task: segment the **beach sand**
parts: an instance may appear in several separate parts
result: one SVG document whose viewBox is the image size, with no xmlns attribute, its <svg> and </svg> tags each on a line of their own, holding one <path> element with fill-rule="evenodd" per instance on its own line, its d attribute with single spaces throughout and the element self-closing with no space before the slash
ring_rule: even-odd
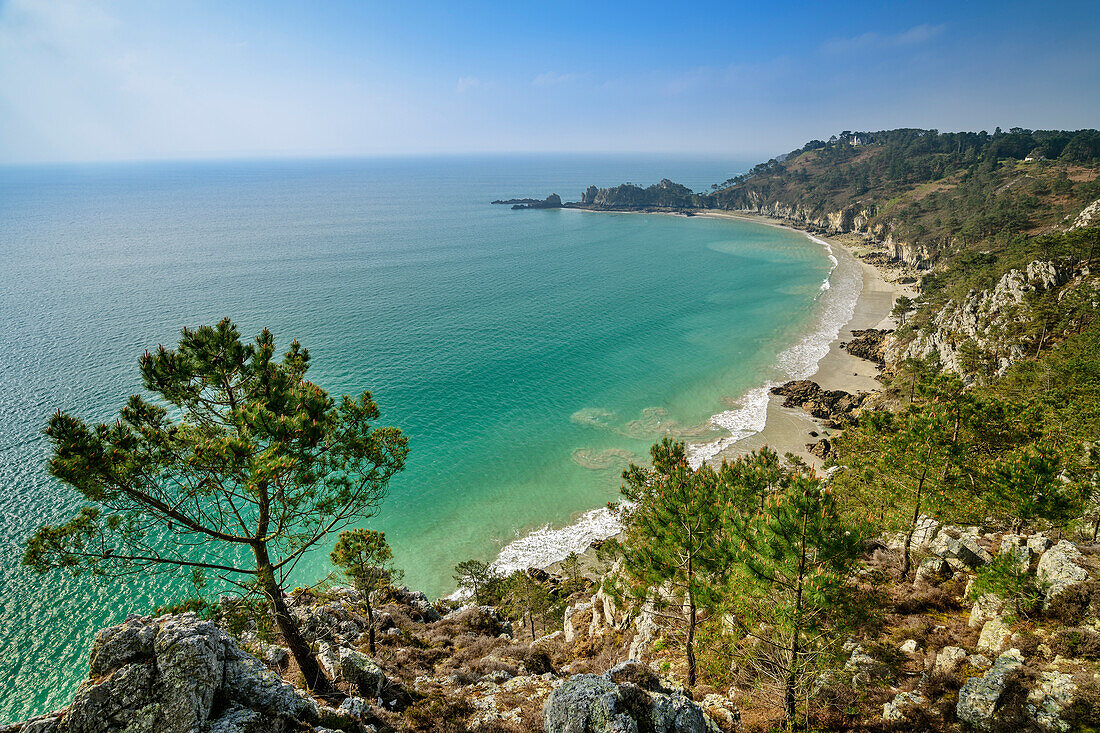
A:
<svg viewBox="0 0 1100 733">
<path fill-rule="evenodd" d="M 854 237 L 824 237 L 814 234 L 817 238 L 827 242 L 842 265 L 859 267 L 863 285 L 852 316 L 829 346 L 829 351 L 820 361 L 816 372 L 809 378 L 825 389 L 839 389 L 854 393 L 878 390 L 881 385 L 876 378 L 879 372 L 876 364 L 850 355 L 839 345 L 852 339 L 852 331 L 869 328 L 894 328 L 895 324 L 890 315 L 894 302 L 902 294 L 913 298 L 916 293 L 912 285 L 897 282 L 894 273 L 888 273 L 856 256 L 858 245 Z M 709 461 L 712 465 L 726 458 L 733 458 L 768 445 L 782 455 L 788 452 L 798 456 L 817 469 L 822 469 L 822 461 L 807 451 L 807 444 L 831 435 L 834 431 L 823 428 L 819 422 L 800 409 L 782 407 L 782 397 L 770 394 L 766 423 L 763 431 L 734 443 Z M 780 222 L 757 216 L 707 212 L 698 215 L 725 218 L 736 218 L 801 232 Z M 811 432 L 819 433 L 817 438 Z"/>
<path fill-rule="evenodd" d="M 903 273 L 883 270 L 860 259 L 857 254 L 864 246 L 858 236 L 824 237 L 814 234 L 816 238 L 828 243 L 838 261 L 838 267 L 856 268 L 862 278 L 862 287 L 850 318 L 830 344 L 828 352 L 819 362 L 815 373 L 809 378 L 826 389 L 841 389 L 852 393 L 877 391 L 881 386 L 876 378 L 880 371 L 875 363 L 849 355 L 839 344 L 852 339 L 852 331 L 869 328 L 894 328 L 895 324 L 890 315 L 895 300 L 902 295 L 913 297 L 917 295 L 915 287 L 899 281 Z M 826 429 L 816 420 L 800 409 L 782 407 L 782 397 L 769 395 L 766 424 L 762 431 L 734 443 L 708 460 L 713 466 L 724 459 L 734 458 L 767 445 L 782 455 L 788 452 L 800 457 L 819 471 L 823 468 L 822 461 L 807 451 L 807 444 L 832 435 L 835 431 Z M 579 553 L 580 573 L 596 581 L 608 570 L 591 547 Z M 722 218 L 736 218 L 805 233 L 780 221 L 757 216 L 707 211 L 695 215 Z M 544 565 L 545 570 L 561 573 L 565 569 L 560 561 Z"/>
</svg>

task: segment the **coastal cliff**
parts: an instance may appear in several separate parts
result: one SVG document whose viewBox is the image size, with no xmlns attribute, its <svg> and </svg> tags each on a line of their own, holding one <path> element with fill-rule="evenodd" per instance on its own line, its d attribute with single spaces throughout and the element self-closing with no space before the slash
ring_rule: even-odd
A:
<svg viewBox="0 0 1100 733">
<path fill-rule="evenodd" d="M 864 604 L 848 626 L 814 629 L 840 652 L 819 657 L 803 680 L 807 723 L 820 730 L 1088 730 L 1100 715 L 1100 509 L 1095 498 L 1100 283 L 1093 272 L 1100 236 L 1096 223 L 1099 156 L 1031 168 L 1017 158 L 975 155 L 890 184 L 901 169 L 886 161 L 878 178 L 857 175 L 898 141 L 859 134 L 799 150 L 705 195 L 666 180 L 652 186 L 589 187 L 575 205 L 557 199 L 500 201 L 520 208 L 743 212 L 773 217 L 812 231 L 857 238 L 870 261 L 894 266 L 896 275 L 920 281 L 919 297 L 895 307 L 896 330 L 855 332 L 846 350 L 883 367 L 883 392 L 853 395 L 800 380 L 776 388 L 787 406 L 806 410 L 835 431 L 815 445 L 816 455 L 830 463 L 828 493 L 841 497 L 865 534 L 856 571 L 827 583 L 847 583 Z M 760 641 L 764 626 L 746 626 L 736 583 L 702 613 L 699 680 L 687 688 L 683 621 L 677 617 L 673 583 L 658 578 L 633 600 L 615 589 L 626 555 L 610 541 L 590 548 L 584 570 L 519 572 L 521 591 L 486 602 L 432 601 L 417 591 L 388 586 L 369 595 L 324 584 L 290 593 L 287 600 L 304 638 L 338 691 L 339 700 L 313 696 L 263 608 L 240 600 L 200 601 L 129 619 L 96 633 L 86 679 L 70 705 L 38 718 L 1 727 L 0 733 L 346 731 L 501 731 L 703 733 L 772 730 L 784 720 L 775 692 L 792 655 L 773 642 Z M 831 179 L 833 153 L 854 167 Z M 905 145 L 932 137 L 896 130 Z M 842 192 L 867 185 L 868 191 L 844 202 Z M 974 196 L 989 208 L 964 209 Z M 762 512 L 771 494 L 758 496 Z"/>
</svg>

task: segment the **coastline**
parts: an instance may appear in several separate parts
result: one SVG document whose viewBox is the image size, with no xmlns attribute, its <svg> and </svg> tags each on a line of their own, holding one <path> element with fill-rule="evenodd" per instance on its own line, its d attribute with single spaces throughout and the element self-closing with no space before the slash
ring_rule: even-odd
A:
<svg viewBox="0 0 1100 733">
<path fill-rule="evenodd" d="M 817 358 L 811 372 L 790 377 L 816 381 L 822 388 L 856 393 L 879 391 L 879 367 L 872 362 L 851 355 L 840 346 L 852 338 L 852 331 L 871 328 L 894 328 L 896 324 L 890 315 L 895 299 L 903 295 L 915 297 L 915 287 L 896 281 L 898 276 L 860 258 L 858 237 L 850 235 L 845 239 L 817 235 L 783 221 L 762 216 L 700 209 L 692 214 L 702 217 L 737 219 L 796 232 L 824 247 L 837 262 L 828 282 L 838 273 L 859 279 L 859 290 L 851 309 L 830 336 L 825 353 Z M 769 384 L 752 390 L 741 398 L 742 407 L 713 417 L 719 424 L 723 415 L 733 415 L 735 421 L 745 420 L 740 411 L 755 412 L 764 407 L 763 427 L 744 437 L 734 435 L 720 440 L 715 448 L 698 457 L 707 444 L 689 444 L 699 460 L 715 463 L 743 455 L 767 445 L 782 455 L 790 452 L 818 471 L 823 470 L 823 461 L 809 452 L 806 445 L 834 433 L 801 409 L 782 407 L 783 398 L 770 393 Z M 591 541 L 619 536 L 622 527 L 604 506 L 579 513 L 568 525 L 558 528 L 547 525 L 520 536 L 503 547 L 493 565 L 499 572 L 508 573 L 526 567 L 537 567 L 553 572 L 562 572 L 562 559 L 572 552 L 578 553 L 582 573 L 594 578 L 602 572 Z M 809 341 L 820 334 L 812 330 L 803 337 Z M 797 344 L 787 351 L 800 348 Z"/>
<path fill-rule="evenodd" d="M 697 216 L 734 219 L 762 224 L 801 233 L 812 241 L 818 240 L 827 244 L 839 260 L 838 267 L 857 267 L 862 285 L 851 314 L 828 345 L 828 352 L 818 361 L 816 369 L 806 379 L 816 382 L 824 389 L 841 390 L 853 393 L 878 391 L 881 385 L 876 378 L 880 371 L 875 363 L 851 355 L 839 345 L 851 340 L 853 330 L 895 328 L 896 324 L 890 314 L 895 300 L 901 296 L 915 297 L 916 291 L 913 286 L 895 281 L 890 273 L 862 259 L 854 238 L 842 239 L 813 234 L 783 221 L 762 216 L 709 211 L 696 212 Z M 764 428 L 752 435 L 736 441 L 709 460 L 737 457 L 767 445 L 782 455 L 789 452 L 799 457 L 818 470 L 822 469 L 823 461 L 809 453 L 806 444 L 831 435 L 834 431 L 822 427 L 820 422 L 798 408 L 782 407 L 782 397 L 769 393 Z M 815 431 L 819 437 L 810 436 Z"/>
</svg>

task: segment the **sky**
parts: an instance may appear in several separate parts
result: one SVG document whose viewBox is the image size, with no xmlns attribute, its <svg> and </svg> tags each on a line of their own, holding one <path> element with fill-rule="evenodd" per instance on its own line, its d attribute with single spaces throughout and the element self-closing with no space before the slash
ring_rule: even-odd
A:
<svg viewBox="0 0 1100 733">
<path fill-rule="evenodd" d="M 766 158 L 840 131 L 916 127 L 956 130 L 1100 127 L 1100 12 L 1094 2 L 708 2 L 444 2 L 159 0 L 0 0 L 0 163 L 519 152 L 649 152 Z"/>
</svg>

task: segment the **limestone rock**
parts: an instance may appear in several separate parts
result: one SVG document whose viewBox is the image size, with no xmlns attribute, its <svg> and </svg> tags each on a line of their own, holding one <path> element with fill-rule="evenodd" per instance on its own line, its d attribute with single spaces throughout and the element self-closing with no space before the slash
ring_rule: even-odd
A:
<svg viewBox="0 0 1100 733">
<path fill-rule="evenodd" d="M 935 661 L 934 671 L 939 674 L 952 674 L 958 666 L 967 656 L 966 650 L 955 646 L 947 646 L 940 650 Z"/>
<path fill-rule="evenodd" d="M 1071 675 L 1056 671 L 1041 672 L 1038 684 L 1028 693 L 1028 711 L 1044 729 L 1054 731 L 1069 731 L 1070 725 L 1060 717 L 1063 710 L 1071 704 L 1077 691 L 1077 687 Z"/>
<path fill-rule="evenodd" d="M 980 729 L 990 729 L 994 715 L 1004 689 L 1008 675 L 1023 664 L 1023 657 L 1017 649 L 1011 649 L 998 657 L 989 670 L 983 676 L 969 678 L 960 691 L 956 711 L 959 719 Z"/>
<path fill-rule="evenodd" d="M 984 623 L 977 645 L 977 651 L 995 654 L 1000 653 L 1004 648 L 1011 634 L 1011 630 L 1000 617 L 994 617 Z"/>
<path fill-rule="evenodd" d="M 1036 575 L 1040 584 L 1044 589 L 1044 606 L 1048 606 L 1054 599 L 1068 588 L 1088 579 L 1088 572 L 1076 562 L 1083 556 L 1073 543 L 1063 540 L 1044 552 L 1038 563 Z"/>
<path fill-rule="evenodd" d="M 702 708 L 680 692 L 662 690 L 649 692 L 631 684 L 617 684 L 606 677 L 580 673 L 569 678 L 549 696 L 543 710 L 544 724 L 546 733 L 638 733 L 639 729 L 658 733 L 714 733 L 718 728 L 703 712 Z"/>
<path fill-rule="evenodd" d="M 883 704 L 883 720 L 890 721 L 899 721 L 907 719 L 907 713 L 909 708 L 918 707 L 926 704 L 927 700 L 923 695 L 916 693 L 903 692 L 896 695 L 892 701 Z"/>
<path fill-rule="evenodd" d="M 912 654 L 916 653 L 918 648 L 918 644 L 916 640 L 912 639 L 907 639 L 904 643 L 900 645 L 899 649 L 903 652 L 908 654 Z"/>
</svg>

